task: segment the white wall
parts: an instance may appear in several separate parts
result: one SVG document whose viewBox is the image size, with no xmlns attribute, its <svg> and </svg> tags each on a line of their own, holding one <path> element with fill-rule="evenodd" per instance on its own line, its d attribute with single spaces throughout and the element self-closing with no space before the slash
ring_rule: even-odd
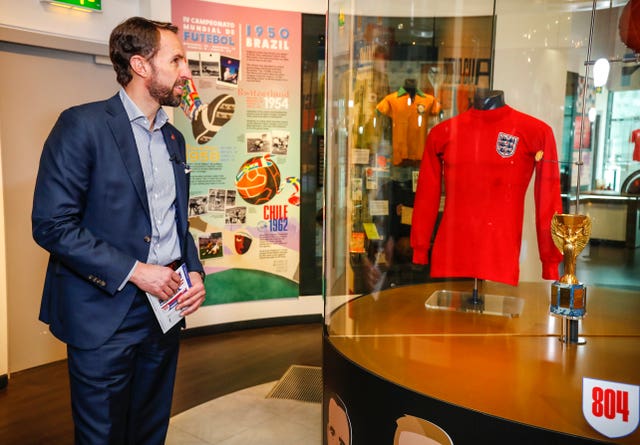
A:
<svg viewBox="0 0 640 445">
<path fill-rule="evenodd" d="M 61 110 L 77 103 L 107 98 L 117 90 L 114 72 L 110 66 L 95 64 L 89 55 L 0 43 L 0 84 L 15 86 L 6 90 L 0 103 L 0 113 L 2 172 L 3 224 L 5 229 L 4 248 L 6 279 L 3 284 L 7 291 L 7 318 L 8 336 L 9 370 L 15 371 L 64 358 L 66 349 L 50 334 L 47 326 L 38 320 L 39 307 L 48 255 L 32 240 L 30 213 L 38 164 L 43 143 Z"/>
<path fill-rule="evenodd" d="M 264 0 L 245 0 L 241 1 L 237 0 L 201 0 L 213 3 L 259 8 L 275 10 L 292 11 L 314 14 L 325 14 L 327 9 L 327 0 L 275 0 L 267 2 Z"/>
<path fill-rule="evenodd" d="M 140 15 L 159 20 L 171 20 L 171 0 L 112 0 L 102 1 L 102 13 L 88 13 L 55 7 L 37 0 L 0 0 L 0 27 L 5 27 L 13 30 L 17 33 L 23 31 L 31 31 L 57 37 L 64 37 L 92 42 L 106 44 L 111 29 L 127 17 Z M 267 3 L 263 0 L 221 0 L 214 3 L 280 10 L 297 11 L 307 13 L 325 14 L 326 10 L 326 2 L 322 0 L 274 0 Z"/>
<path fill-rule="evenodd" d="M 8 27 L 17 31 L 33 31 L 53 36 L 79 39 L 96 43 L 106 43 L 111 29 L 125 18 L 131 16 L 140 14 L 140 1 L 120 0 L 113 0 L 103 1 L 103 11 L 99 13 L 88 13 L 52 6 L 39 0 L 23 0 L 19 2 L 10 0 L 0 0 L 0 26 Z"/>
</svg>

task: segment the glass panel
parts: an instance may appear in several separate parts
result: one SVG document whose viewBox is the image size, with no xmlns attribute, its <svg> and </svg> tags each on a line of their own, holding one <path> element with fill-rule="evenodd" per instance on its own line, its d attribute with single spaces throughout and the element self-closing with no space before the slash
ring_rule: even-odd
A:
<svg viewBox="0 0 640 445">
<path fill-rule="evenodd" d="M 325 15 L 302 14 L 302 83 L 301 100 L 302 112 L 301 145 L 300 149 L 301 159 L 300 209 L 301 213 L 300 260 L 300 295 L 321 295 L 322 288 L 322 197 L 324 174 L 324 86 L 325 56 Z"/>
<path fill-rule="evenodd" d="M 603 163 L 597 171 L 594 187 L 597 190 L 604 190 L 618 192 L 629 192 L 628 188 L 623 190 L 622 186 L 629 177 L 640 168 L 640 152 L 634 152 L 635 142 L 638 138 L 638 129 L 640 129 L 640 85 L 634 85 L 636 89 L 618 89 L 609 91 L 607 99 L 612 103 L 608 118 L 605 122 L 605 131 L 608 135 L 603 146 L 595 145 Z M 594 108 L 600 116 L 607 116 L 606 109 Z M 622 86 L 613 84 L 613 88 Z M 606 101 L 601 107 L 607 105 Z"/>
<path fill-rule="evenodd" d="M 413 264 L 409 238 L 411 215 L 419 168 L 426 136 L 434 124 L 469 109 L 475 88 L 489 88 L 492 66 L 491 42 L 493 25 L 492 2 L 456 2 L 456 7 L 446 8 L 439 2 L 396 1 L 391 5 L 354 2 L 330 2 L 328 21 L 329 39 L 328 77 L 327 184 L 325 209 L 327 222 L 325 270 L 327 303 L 329 312 L 346 298 L 406 284 L 421 282 L 428 278 L 428 269 L 423 265 Z"/>
<path fill-rule="evenodd" d="M 584 371 L 615 375 L 600 358 L 611 352 L 620 363 L 632 356 L 637 326 L 625 302 L 634 306 L 640 287 L 640 150 L 639 102 L 640 78 L 638 58 L 620 40 L 619 23 L 624 1 L 598 2 L 594 15 L 591 2 L 510 0 L 462 2 L 419 1 L 367 2 L 356 0 L 329 1 L 327 21 L 327 93 L 324 294 L 325 300 L 325 352 L 335 351 L 382 380 L 440 400 L 517 423 L 580 437 L 597 438 L 579 409 L 560 409 L 548 416 L 548 394 L 562 394 L 564 407 L 581 405 L 580 380 Z M 363 412 L 374 395 L 354 389 L 360 382 L 341 380 L 341 373 L 327 373 L 324 386 L 351 402 L 354 431 Z M 604 85 L 595 87 L 594 72 L 597 58 L 610 60 L 610 73 Z M 585 361 L 584 349 L 569 349 L 561 342 L 581 344 L 586 336 L 591 360 Z M 503 388 L 517 388 L 518 404 L 505 395 Z M 590 215 L 590 230 L 584 218 L 572 218 L 579 213 Z M 393 412 L 394 403 L 373 408 Z M 497 378 L 475 379 L 481 373 Z"/>
<path fill-rule="evenodd" d="M 564 212 L 584 212 L 593 217 L 593 237 L 582 255 L 584 273 L 597 285 L 638 286 L 640 282 L 630 273 L 607 274 L 612 263 L 599 257 L 593 264 L 586 264 L 594 253 L 621 259 L 615 265 L 632 264 L 628 272 L 637 271 L 635 248 L 640 244 L 637 194 L 640 190 L 640 154 L 634 159 L 640 127 L 640 72 L 637 57 L 620 41 L 618 24 L 624 1 L 610 2 L 596 10 L 590 54 L 591 3 L 498 1 L 494 17 L 493 2 L 457 2 L 453 5 L 424 1 L 399 1 L 392 6 L 355 1 L 329 1 L 328 29 L 329 33 L 327 91 L 327 166 L 325 264 L 327 314 L 351 296 L 433 280 L 429 265 L 415 263 L 410 242 L 412 214 L 424 143 L 432 127 L 468 110 L 477 91 L 486 88 L 502 91 L 509 106 L 550 126 L 558 158 L 546 157 L 539 164 L 554 163 L 559 171 Z M 541 281 L 543 273 L 537 237 L 536 208 L 532 190 L 527 190 L 518 259 L 519 281 Z M 593 63 L 602 56 L 612 61 L 609 79 L 603 87 L 593 87 Z"/>
</svg>

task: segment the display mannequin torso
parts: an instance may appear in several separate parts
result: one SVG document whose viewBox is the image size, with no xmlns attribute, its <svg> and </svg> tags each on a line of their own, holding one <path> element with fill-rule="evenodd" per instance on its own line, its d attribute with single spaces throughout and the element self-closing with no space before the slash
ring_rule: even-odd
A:
<svg viewBox="0 0 640 445">
<path fill-rule="evenodd" d="M 418 163 L 422 158 L 427 132 L 430 126 L 428 120 L 433 116 L 437 116 L 441 109 L 440 104 L 435 97 L 420 90 L 415 79 L 406 79 L 401 87 L 384 97 L 376 106 L 378 112 L 392 119 L 392 134 L 393 164 L 397 166 L 408 161 L 412 164 Z"/>
<path fill-rule="evenodd" d="M 474 108 L 480 110 L 490 110 L 495 109 L 501 107 L 505 105 L 504 92 L 500 90 L 481 89 L 477 89 L 474 96 L 473 105 Z"/>
<path fill-rule="evenodd" d="M 409 94 L 412 100 L 416 99 L 415 98 L 416 93 L 417 89 L 417 84 L 416 79 L 413 79 L 409 78 L 405 80 L 403 87 L 405 91 Z"/>
</svg>

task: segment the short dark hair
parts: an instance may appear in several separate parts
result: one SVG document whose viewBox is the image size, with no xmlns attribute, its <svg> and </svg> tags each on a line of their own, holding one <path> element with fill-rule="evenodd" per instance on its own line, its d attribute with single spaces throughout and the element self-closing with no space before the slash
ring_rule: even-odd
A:
<svg viewBox="0 0 640 445">
<path fill-rule="evenodd" d="M 140 55 L 149 60 L 155 55 L 159 48 L 160 34 L 160 30 L 168 30 L 177 34 L 178 28 L 171 23 L 150 20 L 140 17 L 131 17 L 114 28 L 110 36 L 109 43 L 109 52 L 110 58 L 117 75 L 117 80 L 120 85 L 125 86 L 131 81 L 132 77 L 130 66 L 130 58 L 135 55 Z"/>
</svg>

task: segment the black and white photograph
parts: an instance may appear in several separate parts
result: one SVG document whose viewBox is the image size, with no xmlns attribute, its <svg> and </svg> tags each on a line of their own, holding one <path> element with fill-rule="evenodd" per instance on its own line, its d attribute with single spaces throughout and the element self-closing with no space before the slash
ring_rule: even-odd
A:
<svg viewBox="0 0 640 445">
<path fill-rule="evenodd" d="M 201 76 L 200 53 L 198 52 L 188 51 L 187 54 L 188 65 L 192 76 Z"/>
<path fill-rule="evenodd" d="M 236 190 L 226 190 L 226 196 L 225 203 L 226 207 L 234 207 L 236 204 L 236 194 L 237 196 Z"/>
<path fill-rule="evenodd" d="M 234 207 L 232 208 L 227 208 L 225 211 L 225 224 L 229 225 L 238 224 L 246 224 L 246 207 Z"/>
<path fill-rule="evenodd" d="M 208 202 L 207 196 L 196 196 L 189 199 L 189 207 L 188 212 L 190 217 L 205 214 L 207 210 L 207 200 Z"/>
<path fill-rule="evenodd" d="M 211 212 L 224 211 L 225 203 L 225 199 L 226 191 L 223 189 L 210 189 L 209 194 L 208 211 Z"/>
<path fill-rule="evenodd" d="M 273 131 L 271 134 L 271 150 L 272 154 L 281 155 L 286 155 L 288 151 L 289 142 L 290 136 L 290 132 L 286 131 Z"/>
<path fill-rule="evenodd" d="M 209 77 L 218 78 L 220 74 L 220 55 L 217 53 L 202 52 L 204 53 L 200 53 L 201 73 L 201 77 Z"/>
<path fill-rule="evenodd" d="M 246 133 L 246 141 L 247 153 L 262 153 L 271 151 L 271 134 L 264 132 L 257 133 Z"/>
</svg>

